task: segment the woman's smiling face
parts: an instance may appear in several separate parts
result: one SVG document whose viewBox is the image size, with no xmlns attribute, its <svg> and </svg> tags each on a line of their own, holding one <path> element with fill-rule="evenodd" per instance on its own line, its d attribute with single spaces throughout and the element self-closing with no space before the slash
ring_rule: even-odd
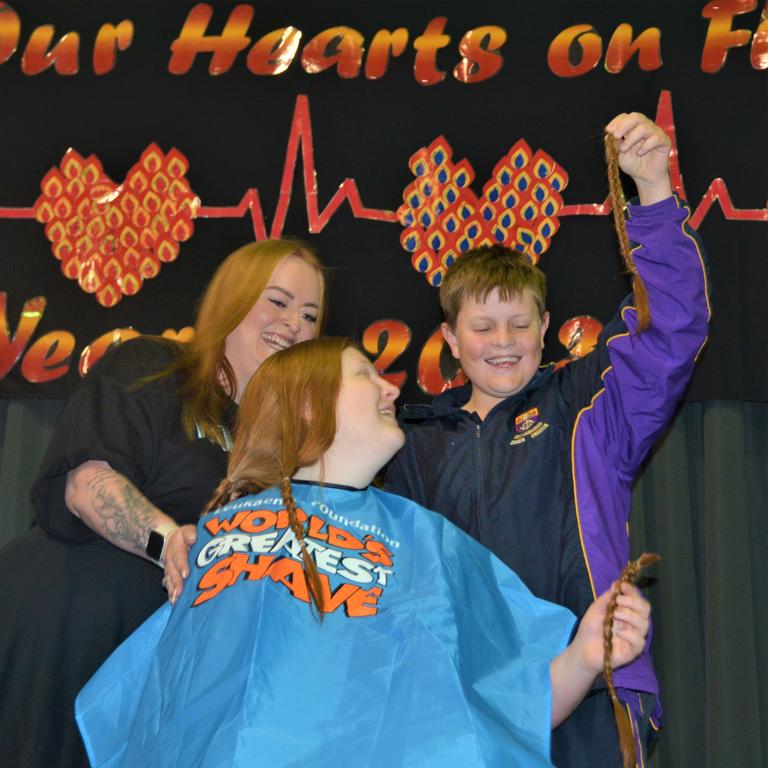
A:
<svg viewBox="0 0 768 768">
<path fill-rule="evenodd" d="M 317 334 L 317 319 L 322 298 L 322 277 L 314 268 L 299 256 L 289 255 L 281 260 L 273 271 L 264 290 L 238 326 L 226 337 L 225 354 L 235 373 L 239 394 L 262 362 L 275 352 L 289 347 L 296 343 L 314 338 Z"/>
</svg>

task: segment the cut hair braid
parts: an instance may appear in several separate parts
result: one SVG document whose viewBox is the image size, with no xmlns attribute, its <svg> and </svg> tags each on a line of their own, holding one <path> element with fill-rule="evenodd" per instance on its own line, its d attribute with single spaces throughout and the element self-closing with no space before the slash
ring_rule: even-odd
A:
<svg viewBox="0 0 768 768">
<path fill-rule="evenodd" d="M 637 270 L 631 255 L 631 251 L 624 213 L 626 204 L 620 178 L 617 143 L 613 135 L 606 133 L 605 140 L 607 167 L 607 174 L 612 205 L 613 218 L 623 260 L 627 270 L 632 276 L 632 286 L 637 314 L 637 329 L 638 333 L 648 328 L 651 322 L 650 312 L 646 288 Z"/>
<path fill-rule="evenodd" d="M 656 562 L 661 559 L 659 555 L 652 553 L 644 553 L 636 560 L 631 562 L 623 569 L 615 590 L 612 595 L 607 608 L 603 626 L 604 649 L 603 672 L 606 684 L 613 707 L 618 733 L 624 768 L 634 768 L 637 762 L 636 746 L 631 724 L 628 713 L 624 705 L 618 699 L 613 681 L 613 672 L 611 662 L 613 646 L 613 625 L 618 597 L 621 592 L 621 582 L 634 583 L 642 569 Z"/>
</svg>

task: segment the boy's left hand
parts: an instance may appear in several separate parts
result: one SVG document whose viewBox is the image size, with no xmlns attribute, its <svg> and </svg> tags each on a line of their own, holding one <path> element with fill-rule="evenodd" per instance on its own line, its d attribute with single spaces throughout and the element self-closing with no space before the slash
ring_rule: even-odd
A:
<svg viewBox="0 0 768 768">
<path fill-rule="evenodd" d="M 642 205 L 649 205 L 670 196 L 672 191 L 669 175 L 669 153 L 671 145 L 670 139 L 661 128 L 644 115 L 636 112 L 618 114 L 604 129 L 618 140 L 619 164 L 622 170 L 634 179 Z"/>
<path fill-rule="evenodd" d="M 643 650 L 650 623 L 650 604 L 636 587 L 626 582 L 622 582 L 614 616 L 611 667 L 616 668 L 626 664 L 638 657 Z M 578 649 L 583 667 L 599 674 L 603 666 L 603 624 L 614 585 L 591 605 L 582 619 L 574 644 L 578 643 Z"/>
</svg>

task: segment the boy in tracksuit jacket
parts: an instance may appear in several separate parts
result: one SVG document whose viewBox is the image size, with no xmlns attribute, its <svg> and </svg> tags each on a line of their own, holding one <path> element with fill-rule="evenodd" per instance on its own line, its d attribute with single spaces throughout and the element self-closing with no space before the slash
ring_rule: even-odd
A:
<svg viewBox="0 0 768 768">
<path fill-rule="evenodd" d="M 673 195 L 668 173 L 669 139 L 659 127 L 641 114 L 619 114 L 605 129 L 619 140 L 619 165 L 637 184 L 640 205 L 628 205 L 627 224 L 635 266 L 647 289 L 651 326 L 638 334 L 632 295 L 623 302 L 617 315 L 604 329 L 592 354 L 559 369 L 539 366 L 549 315 L 545 310 L 545 276 L 524 257 L 500 246 L 482 247 L 463 255 L 448 271 L 439 292 L 445 320 L 441 329 L 454 357 L 459 359 L 470 384 L 441 393 L 430 406 L 406 407 L 405 419 L 413 424 L 404 447 L 387 468 L 385 487 L 439 512 L 480 541 L 513 568 L 536 596 L 564 605 L 581 617 L 594 598 L 608 589 L 629 559 L 628 522 L 632 484 L 645 456 L 671 418 L 706 338 L 710 313 L 706 272 L 698 239 L 687 223 L 690 211 Z M 552 760 L 558 768 L 621 766 L 616 728 L 607 690 L 598 678 L 592 692 L 552 736 Z M 619 694 L 632 715 L 639 749 L 638 766 L 643 766 L 645 742 L 659 723 L 658 685 L 647 648 L 643 656 L 613 674 Z"/>
</svg>

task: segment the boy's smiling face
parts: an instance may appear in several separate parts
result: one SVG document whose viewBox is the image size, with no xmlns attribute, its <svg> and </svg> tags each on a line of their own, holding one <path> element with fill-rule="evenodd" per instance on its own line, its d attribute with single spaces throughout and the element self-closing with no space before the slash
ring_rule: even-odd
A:
<svg viewBox="0 0 768 768">
<path fill-rule="evenodd" d="M 442 331 L 454 357 L 458 359 L 472 386 L 472 394 L 464 409 L 477 412 L 482 419 L 500 401 L 522 390 L 534 376 L 541 362 L 544 336 L 549 322 L 549 312 L 541 316 L 532 292 L 527 287 L 523 292 L 505 301 L 500 300 L 498 290 L 494 289 L 483 303 L 471 298 L 464 299 L 453 329 L 443 322 Z"/>
</svg>

